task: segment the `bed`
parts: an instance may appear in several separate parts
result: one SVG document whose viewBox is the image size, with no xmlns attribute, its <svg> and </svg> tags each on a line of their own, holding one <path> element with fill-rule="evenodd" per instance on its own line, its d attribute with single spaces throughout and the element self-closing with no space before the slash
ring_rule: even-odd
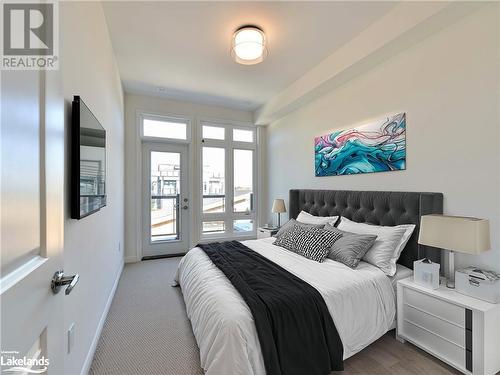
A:
<svg viewBox="0 0 500 375">
<path fill-rule="evenodd" d="M 200 352 L 201 365 L 207 375 L 239 374 L 244 375 L 258 375 L 266 373 L 254 321 L 249 308 L 228 279 L 200 248 L 193 248 L 180 262 L 174 281 L 181 287 L 187 311 Z M 348 358 L 363 349 L 394 327 L 396 313 L 394 285 L 401 272 L 392 278 L 387 277 L 381 270 L 370 264 L 361 262 L 355 270 L 329 259 L 321 263 L 315 262 L 277 246 L 273 245 L 274 238 L 244 241 L 243 244 L 313 286 L 322 296 L 343 343 L 343 358 Z M 439 193 L 357 191 L 315 190 L 294 189 L 289 192 L 289 218 L 296 218 L 302 210 L 317 216 L 329 216 L 340 215 L 354 221 L 382 225 L 416 224 L 416 228 L 398 260 L 398 270 L 408 275 L 414 260 L 426 257 L 436 262 L 440 262 L 440 252 L 417 243 L 420 216 L 432 213 L 442 213 L 443 196 Z"/>
</svg>

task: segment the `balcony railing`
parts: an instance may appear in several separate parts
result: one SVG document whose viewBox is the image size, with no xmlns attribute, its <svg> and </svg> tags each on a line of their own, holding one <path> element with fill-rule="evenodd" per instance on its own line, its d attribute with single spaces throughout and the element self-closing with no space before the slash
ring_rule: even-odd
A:
<svg viewBox="0 0 500 375">
<path fill-rule="evenodd" d="M 151 241 L 154 242 L 174 240 L 179 239 L 179 212 L 180 194 L 174 195 L 151 195 Z M 156 201 L 156 209 L 153 208 L 153 201 Z M 171 203 L 165 203 L 171 201 Z"/>
<path fill-rule="evenodd" d="M 250 206 L 250 211 L 254 211 L 254 195 L 253 193 L 244 193 L 244 194 L 237 196 L 234 197 L 234 200 L 233 205 L 245 200 L 245 195 L 249 194 Z M 227 196 L 223 194 L 205 194 L 202 196 L 204 199 L 208 198 L 223 199 Z M 205 207 L 209 205 L 207 205 L 203 204 L 203 212 L 221 212 L 216 210 L 220 209 L 219 208 L 218 206 L 209 207 Z M 222 206 L 224 206 L 226 202 L 222 202 Z"/>
<path fill-rule="evenodd" d="M 151 242 L 170 241 L 179 239 L 180 229 L 180 223 L 179 219 L 180 215 L 180 194 L 170 194 L 162 195 L 156 194 L 151 196 Z M 210 208 L 206 210 L 205 204 L 203 208 L 204 212 L 210 211 L 215 212 L 222 212 L 217 210 L 224 209 L 225 202 L 222 200 L 226 198 L 225 194 L 205 194 L 201 197 L 206 198 L 222 199 L 221 201 L 212 203 Z M 250 210 L 253 211 L 253 193 L 249 193 L 250 197 Z M 240 200 L 247 194 L 235 197 L 235 203 L 237 203 L 239 198 Z"/>
</svg>

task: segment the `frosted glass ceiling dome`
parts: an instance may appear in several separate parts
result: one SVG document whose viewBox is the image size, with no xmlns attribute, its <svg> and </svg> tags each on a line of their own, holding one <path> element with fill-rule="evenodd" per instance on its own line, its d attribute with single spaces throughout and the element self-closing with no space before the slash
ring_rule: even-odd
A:
<svg viewBox="0 0 500 375">
<path fill-rule="evenodd" d="M 233 36 L 231 54 L 235 60 L 237 62 L 244 65 L 251 65 L 260 63 L 267 57 L 268 53 L 266 45 L 266 38 L 264 32 L 259 28 L 255 26 L 243 26 L 236 30 Z"/>
</svg>

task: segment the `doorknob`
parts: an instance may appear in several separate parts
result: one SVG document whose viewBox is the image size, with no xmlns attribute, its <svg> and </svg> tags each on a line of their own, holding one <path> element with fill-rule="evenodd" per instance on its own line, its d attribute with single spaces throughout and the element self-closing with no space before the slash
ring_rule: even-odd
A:
<svg viewBox="0 0 500 375">
<path fill-rule="evenodd" d="M 187 207 L 189 206 L 185 205 L 181 207 L 183 208 L 182 209 L 186 210 L 189 208 Z"/>
<path fill-rule="evenodd" d="M 65 290 L 65 295 L 69 295 L 78 282 L 79 280 L 79 275 L 77 274 L 70 276 L 64 276 L 64 270 L 59 271 L 55 272 L 51 281 L 51 288 L 54 294 L 57 294 L 60 290 L 62 286 L 67 285 L 69 286 Z"/>
</svg>

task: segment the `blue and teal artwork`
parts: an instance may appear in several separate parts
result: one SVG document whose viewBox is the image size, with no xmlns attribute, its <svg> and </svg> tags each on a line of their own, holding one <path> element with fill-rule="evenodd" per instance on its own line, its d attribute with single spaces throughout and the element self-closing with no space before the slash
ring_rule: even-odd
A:
<svg viewBox="0 0 500 375">
<path fill-rule="evenodd" d="M 392 171 L 406 169 L 406 113 L 400 113 L 390 117 L 348 130 L 334 132 L 330 134 L 315 138 L 315 176 L 330 176 Z"/>
</svg>

